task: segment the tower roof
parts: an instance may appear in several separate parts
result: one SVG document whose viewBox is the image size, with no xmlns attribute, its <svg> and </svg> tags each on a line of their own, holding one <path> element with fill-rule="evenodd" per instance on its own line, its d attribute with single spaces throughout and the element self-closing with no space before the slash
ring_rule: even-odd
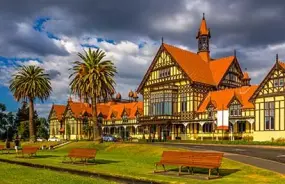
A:
<svg viewBox="0 0 285 184">
<path fill-rule="evenodd" d="M 198 33 L 196 37 L 197 38 L 201 35 L 206 35 L 210 37 L 211 37 L 210 33 L 210 29 L 208 29 L 204 14 L 203 12 L 203 17 L 201 22 L 200 27 L 198 31 Z"/>
</svg>

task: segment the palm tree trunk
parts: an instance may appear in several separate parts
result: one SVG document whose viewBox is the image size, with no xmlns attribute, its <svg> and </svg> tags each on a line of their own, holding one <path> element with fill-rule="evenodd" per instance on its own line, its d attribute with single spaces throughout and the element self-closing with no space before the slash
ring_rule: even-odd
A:
<svg viewBox="0 0 285 184">
<path fill-rule="evenodd" d="M 29 128 L 30 142 L 35 142 L 36 140 L 35 136 L 34 121 L 34 103 L 33 99 L 29 98 Z"/>
<path fill-rule="evenodd" d="M 101 143 L 101 137 L 98 124 L 97 111 L 97 99 L 95 94 L 94 97 L 92 99 L 92 108 L 93 124 L 93 140 L 97 143 Z"/>
</svg>

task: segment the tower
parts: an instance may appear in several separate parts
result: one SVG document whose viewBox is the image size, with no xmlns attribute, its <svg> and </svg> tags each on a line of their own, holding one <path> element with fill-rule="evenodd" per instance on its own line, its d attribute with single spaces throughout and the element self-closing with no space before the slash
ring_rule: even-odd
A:
<svg viewBox="0 0 285 184">
<path fill-rule="evenodd" d="M 205 14 L 203 12 L 203 16 L 200 27 L 197 34 L 196 38 L 198 41 L 198 55 L 205 61 L 210 61 L 210 56 L 209 41 L 211 37 L 210 31 L 211 30 L 207 28 L 207 26 L 205 18 Z"/>
</svg>

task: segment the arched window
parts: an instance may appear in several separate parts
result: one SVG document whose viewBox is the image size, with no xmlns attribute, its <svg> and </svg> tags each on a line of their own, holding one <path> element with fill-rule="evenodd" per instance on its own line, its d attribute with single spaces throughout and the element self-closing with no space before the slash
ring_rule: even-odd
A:
<svg viewBox="0 0 285 184">
<path fill-rule="evenodd" d="M 203 132 L 208 133 L 208 132 L 212 132 L 213 129 L 212 126 L 213 128 L 212 123 L 205 123 L 203 126 Z"/>
</svg>

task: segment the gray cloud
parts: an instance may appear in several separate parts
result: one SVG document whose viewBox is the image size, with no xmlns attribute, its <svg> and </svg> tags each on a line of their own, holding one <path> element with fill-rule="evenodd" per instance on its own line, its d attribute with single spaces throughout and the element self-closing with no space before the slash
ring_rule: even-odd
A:
<svg viewBox="0 0 285 184">
<path fill-rule="evenodd" d="M 126 0 L 122 1 L 112 0 L 97 1 L 87 0 L 83 2 L 72 0 L 44 0 L 40 1 L 32 0 L 21 1 L 15 0 L 2 2 L 0 9 L 0 19 L 1 23 L 0 32 L 0 56 L 16 56 L 23 54 L 33 57 L 46 57 L 51 55 L 58 56 L 69 56 L 64 48 L 57 45 L 44 34 L 31 29 L 33 22 L 39 17 L 51 17 L 49 21 L 45 23 L 45 29 L 59 37 L 63 36 L 77 38 L 88 35 L 114 40 L 118 43 L 123 40 L 128 40 L 137 43 L 143 40 L 150 40 L 160 42 L 162 35 L 167 43 L 186 46 L 196 53 L 197 43 L 195 38 L 202 16 L 202 12 L 206 12 L 206 19 L 212 35 L 211 42 L 211 56 L 215 58 L 233 55 L 233 50 L 237 49 L 238 59 L 242 68 L 246 68 L 254 74 L 253 83 L 259 83 L 273 64 L 276 52 L 280 52 L 280 59 L 285 59 L 284 48 L 272 48 L 272 45 L 284 43 L 285 39 L 285 24 L 283 24 L 285 16 L 285 8 L 283 0 L 270 1 L 266 0 L 245 0 L 235 1 L 221 0 L 197 1 L 191 0 L 187 1 L 159 0 Z M 155 53 L 147 56 L 147 63 L 139 64 L 126 56 L 123 62 L 116 63 L 119 72 L 117 77 L 118 91 L 125 93 L 130 89 L 136 89 L 153 58 Z M 57 69 L 48 71 L 53 79 L 65 73 Z M 21 23 L 29 27 L 27 32 L 18 28 Z"/>
</svg>

